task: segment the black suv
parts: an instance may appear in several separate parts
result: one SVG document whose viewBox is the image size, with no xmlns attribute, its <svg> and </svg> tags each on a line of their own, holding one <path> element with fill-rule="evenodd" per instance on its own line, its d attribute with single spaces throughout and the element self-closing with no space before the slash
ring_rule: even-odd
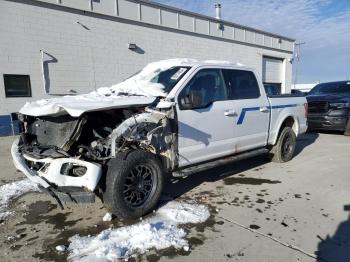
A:
<svg viewBox="0 0 350 262">
<path fill-rule="evenodd" d="M 350 135 L 350 123 L 349 119 L 350 111 L 350 81 L 341 81 L 337 82 L 322 83 L 315 86 L 309 93 L 307 97 L 308 103 L 308 127 L 312 130 L 320 129 L 325 130 L 334 130 L 343 131 L 345 135 Z"/>
</svg>

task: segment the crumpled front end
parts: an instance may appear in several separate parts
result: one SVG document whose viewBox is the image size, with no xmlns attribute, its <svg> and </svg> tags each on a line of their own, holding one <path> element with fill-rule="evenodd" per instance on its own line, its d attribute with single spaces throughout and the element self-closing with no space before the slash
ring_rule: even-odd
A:
<svg viewBox="0 0 350 262">
<path fill-rule="evenodd" d="M 92 131 L 88 128 L 88 117 L 86 116 L 76 118 L 66 115 L 51 117 L 34 117 L 22 115 L 20 117 L 23 124 L 21 137 L 15 140 L 12 146 L 11 151 L 12 156 L 15 167 L 41 188 L 49 193 L 61 202 L 94 202 L 96 190 L 103 172 L 102 171 L 103 163 L 84 156 L 78 152 L 84 152 L 78 146 L 89 142 Z M 94 123 L 94 118 L 89 121 Z M 83 127 L 87 128 L 83 133 Z"/>
<path fill-rule="evenodd" d="M 94 202 L 94 191 L 101 177 L 102 173 L 101 165 L 72 158 L 36 158 L 22 152 L 21 151 L 21 138 L 19 138 L 14 141 L 11 150 L 14 166 L 25 175 L 33 182 L 39 185 L 42 190 L 47 192 L 57 200 L 62 207 L 61 202 Z"/>
<path fill-rule="evenodd" d="M 54 185 L 56 187 L 83 187 L 91 191 L 94 191 L 102 174 L 102 170 L 101 165 L 72 158 L 59 158 L 55 159 L 51 158 L 36 158 L 24 153 L 20 153 L 19 144 L 20 140 L 19 138 L 14 141 L 11 151 L 15 167 L 23 173 L 34 182 L 40 184 L 42 187 L 47 188 Z M 38 167 L 37 171 L 32 167 L 37 165 Z"/>
<path fill-rule="evenodd" d="M 170 120 L 174 118 L 173 110 L 161 111 L 148 108 L 129 108 L 127 109 L 118 109 L 96 112 L 90 112 L 78 117 L 67 115 L 48 116 L 36 117 L 25 115 L 18 116 L 23 124 L 23 132 L 20 138 L 13 143 L 12 150 L 13 161 L 17 169 L 24 173 L 31 180 L 50 192 L 70 193 L 72 188 L 80 192 L 101 193 L 105 190 L 105 180 L 101 179 L 107 168 L 107 162 L 123 151 L 138 149 L 151 152 L 159 157 L 167 170 L 172 170 L 177 165 L 176 144 L 176 125 Z"/>
</svg>

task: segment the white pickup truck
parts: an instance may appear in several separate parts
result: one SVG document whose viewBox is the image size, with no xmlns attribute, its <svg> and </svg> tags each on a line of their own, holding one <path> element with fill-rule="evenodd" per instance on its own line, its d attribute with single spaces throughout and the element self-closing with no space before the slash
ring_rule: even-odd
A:
<svg viewBox="0 0 350 262">
<path fill-rule="evenodd" d="M 146 214 L 155 208 L 161 194 L 164 180 L 167 174 L 171 173 L 175 176 L 184 176 L 231 161 L 266 153 L 271 153 L 273 161 L 282 162 L 289 161 L 293 156 L 297 136 L 307 130 L 307 103 L 305 98 L 288 96 L 267 97 L 263 84 L 255 70 L 240 65 L 218 61 L 209 61 L 201 62 L 189 59 L 173 59 L 152 63 L 138 73 L 119 84 L 109 87 L 102 87 L 89 94 L 55 98 L 26 103 L 20 111 L 19 118 L 23 124 L 23 133 L 12 145 L 12 154 L 15 166 L 28 177 L 57 200 L 62 208 L 62 201 L 89 202 L 94 201 L 96 195 L 100 196 L 111 212 L 120 217 L 135 218 Z"/>
</svg>

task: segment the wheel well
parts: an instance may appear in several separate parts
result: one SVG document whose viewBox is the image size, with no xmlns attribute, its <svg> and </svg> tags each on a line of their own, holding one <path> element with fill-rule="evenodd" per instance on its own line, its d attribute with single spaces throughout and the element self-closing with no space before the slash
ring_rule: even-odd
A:
<svg viewBox="0 0 350 262">
<path fill-rule="evenodd" d="M 282 131 L 285 127 L 289 127 L 293 129 L 294 133 L 296 131 L 293 128 L 293 127 L 295 123 L 295 121 L 293 117 L 291 116 L 290 116 L 285 119 L 280 127 L 280 130 L 279 128 L 277 139 L 278 139 Z"/>
<path fill-rule="evenodd" d="M 293 128 L 293 126 L 295 122 L 294 118 L 292 116 L 288 116 L 290 117 L 287 117 L 284 121 L 281 126 L 280 130 L 281 132 L 282 128 L 287 127 L 285 126 Z"/>
</svg>

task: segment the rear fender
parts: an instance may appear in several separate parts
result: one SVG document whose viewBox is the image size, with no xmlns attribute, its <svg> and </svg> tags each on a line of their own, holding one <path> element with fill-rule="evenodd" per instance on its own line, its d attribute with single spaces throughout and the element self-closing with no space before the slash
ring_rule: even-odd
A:
<svg viewBox="0 0 350 262">
<path fill-rule="evenodd" d="M 284 108 L 280 113 L 276 121 L 270 126 L 270 130 L 269 143 L 271 145 L 275 145 L 277 142 L 278 136 L 280 132 L 282 127 L 286 121 L 289 121 L 286 119 L 293 119 L 293 124 L 291 127 L 294 132 L 298 137 L 300 127 L 298 118 L 293 114 L 292 109 L 288 108 Z"/>
</svg>

